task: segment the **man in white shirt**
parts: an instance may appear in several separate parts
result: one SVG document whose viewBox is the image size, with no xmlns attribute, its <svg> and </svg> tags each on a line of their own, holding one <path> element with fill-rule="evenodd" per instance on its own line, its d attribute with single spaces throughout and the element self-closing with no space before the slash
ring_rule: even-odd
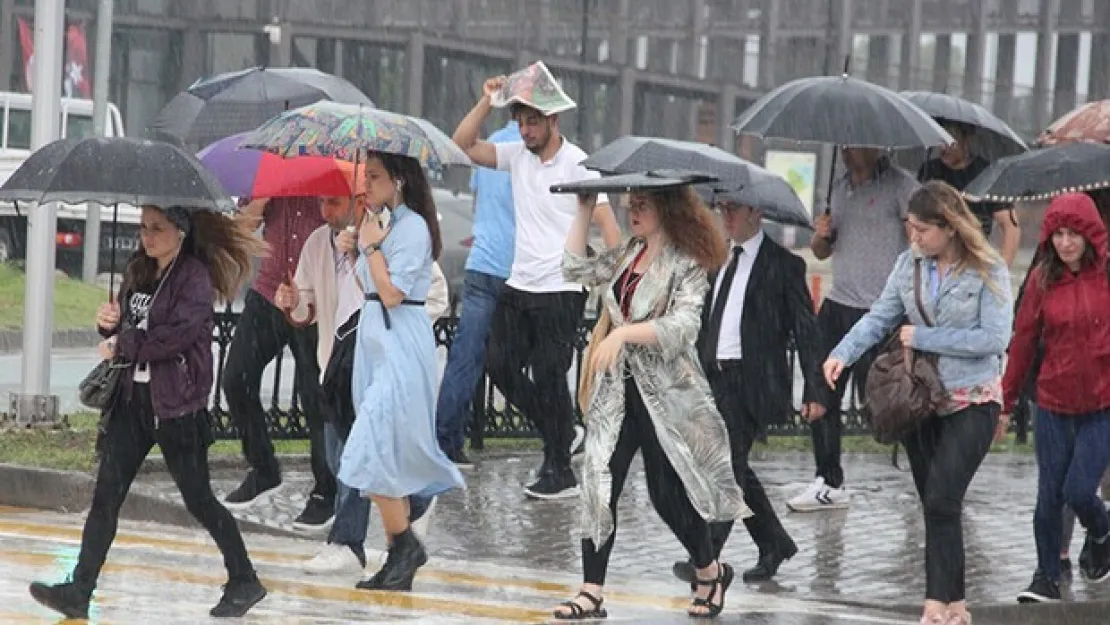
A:
<svg viewBox="0 0 1110 625">
<path fill-rule="evenodd" d="M 517 104 L 510 111 L 518 123 L 522 141 L 494 144 L 479 139 L 482 125 L 492 110 L 491 95 L 503 88 L 504 76 L 486 80 L 482 98 L 457 127 L 453 139 L 478 165 L 510 172 L 516 221 L 514 261 L 492 323 L 487 365 L 490 378 L 510 402 L 534 424 L 544 440 L 544 460 L 535 482 L 524 489 L 527 495 L 541 500 L 577 496 L 577 483 L 570 466 L 574 419 L 574 410 L 567 378 L 575 350 L 574 345 L 586 298 L 583 286 L 565 281 L 562 274 L 563 245 L 578 208 L 576 196 L 551 194 L 550 185 L 600 177 L 579 165 L 587 154 L 560 135 L 558 114 L 546 115 L 537 109 Z M 599 197 L 592 219 L 600 226 L 606 246 L 617 245 L 621 233 L 606 197 Z"/>
</svg>

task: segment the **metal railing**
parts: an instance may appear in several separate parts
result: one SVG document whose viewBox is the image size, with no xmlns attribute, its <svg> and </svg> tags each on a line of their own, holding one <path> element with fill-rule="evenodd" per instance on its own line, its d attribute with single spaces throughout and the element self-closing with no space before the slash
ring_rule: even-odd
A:
<svg viewBox="0 0 1110 625">
<path fill-rule="evenodd" d="M 481 449 L 486 438 L 524 438 L 537 437 L 538 433 L 522 414 L 503 400 L 494 385 L 483 374 L 472 405 L 473 415 L 467 434 L 474 449 Z M 290 364 L 283 362 L 283 355 L 279 353 L 273 371 L 273 393 L 265 407 L 270 434 L 275 439 L 292 439 L 307 438 L 306 422 L 299 404 L 296 378 L 289 397 L 284 397 L 281 389 L 282 367 Z M 217 347 L 217 381 L 221 378 L 226 356 L 240 314 L 229 310 L 217 311 L 213 339 Z M 768 422 L 768 436 L 808 435 L 809 430 L 807 423 L 800 415 L 796 402 L 791 402 L 795 407 L 790 414 L 771 417 Z M 215 421 L 217 438 L 235 439 L 238 435 L 223 400 L 222 388 L 217 382 L 211 411 Z M 845 434 L 862 434 L 869 431 L 865 418 L 859 410 L 854 385 L 849 385 L 849 406 L 842 411 Z M 594 319 L 586 316 L 579 326 L 573 367 L 575 380 L 579 379 L 581 370 L 581 358 L 594 324 Z M 437 347 L 450 348 L 459 319 L 453 314 L 437 321 L 434 326 Z M 792 347 L 789 353 L 790 368 L 797 369 L 797 353 Z"/>
</svg>

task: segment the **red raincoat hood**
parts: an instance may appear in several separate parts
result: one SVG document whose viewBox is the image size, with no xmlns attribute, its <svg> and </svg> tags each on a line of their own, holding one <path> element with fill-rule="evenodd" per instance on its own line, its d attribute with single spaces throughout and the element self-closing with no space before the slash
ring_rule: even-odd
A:
<svg viewBox="0 0 1110 625">
<path fill-rule="evenodd" d="M 1050 245 L 1052 234 L 1061 228 L 1068 228 L 1081 234 L 1094 249 L 1099 260 L 1104 262 L 1107 257 L 1107 230 L 1092 199 L 1084 193 L 1067 193 L 1052 200 L 1043 220 L 1041 231 L 1040 242 L 1042 246 Z"/>
</svg>

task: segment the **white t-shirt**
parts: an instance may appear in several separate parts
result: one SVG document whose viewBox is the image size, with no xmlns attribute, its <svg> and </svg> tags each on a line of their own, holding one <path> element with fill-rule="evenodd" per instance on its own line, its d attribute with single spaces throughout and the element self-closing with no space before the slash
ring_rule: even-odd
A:
<svg viewBox="0 0 1110 625">
<path fill-rule="evenodd" d="M 575 194 L 552 194 L 549 190 L 552 185 L 599 178 L 599 174 L 579 165 L 587 156 L 581 149 L 564 138 L 559 150 L 549 162 L 543 162 L 521 142 L 496 143 L 497 169 L 510 172 L 515 210 L 515 252 L 508 285 L 519 290 L 531 292 L 581 291 L 581 285 L 565 282 L 562 273 L 562 260 L 567 236 L 578 209 L 578 200 Z M 608 203 L 607 197 L 602 193 L 597 200 L 597 204 Z"/>
</svg>

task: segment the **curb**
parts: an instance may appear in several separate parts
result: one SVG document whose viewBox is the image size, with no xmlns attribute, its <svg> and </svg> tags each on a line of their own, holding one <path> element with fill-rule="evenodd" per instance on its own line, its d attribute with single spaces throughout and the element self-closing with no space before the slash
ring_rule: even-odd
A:
<svg viewBox="0 0 1110 625">
<path fill-rule="evenodd" d="M 56 348 L 64 348 L 68 349 L 79 348 L 89 348 L 96 347 L 103 338 L 94 330 L 82 330 L 55 331 L 52 335 L 52 346 Z M 22 351 L 23 345 L 23 331 L 19 329 L 0 329 L 0 354 L 7 353 L 14 353 Z"/>
<path fill-rule="evenodd" d="M 0 464 L 0 505 L 48 510 L 72 514 L 86 511 L 90 506 L 95 483 L 94 478 L 89 474 L 73 471 L 62 471 L 26 467 L 8 464 Z M 183 505 L 134 491 L 128 493 L 120 512 L 120 518 L 135 521 L 160 523 L 174 526 L 194 528 L 200 526 Z M 297 533 L 241 519 L 235 519 L 242 531 L 284 537 L 303 537 Z"/>
<path fill-rule="evenodd" d="M 976 623 L 1015 625 L 1042 625 L 1049 622 L 1055 625 L 1090 625 L 1096 622 L 1102 622 L 1110 608 L 1110 600 L 1096 600 L 1092 601 L 1068 601 L 1056 603 L 1027 604 L 1009 603 L 969 603 L 969 610 L 974 617 Z M 896 604 L 849 600 L 830 598 L 828 602 L 848 607 L 897 613 L 913 617 L 919 616 L 922 610 L 921 604 Z"/>
</svg>

